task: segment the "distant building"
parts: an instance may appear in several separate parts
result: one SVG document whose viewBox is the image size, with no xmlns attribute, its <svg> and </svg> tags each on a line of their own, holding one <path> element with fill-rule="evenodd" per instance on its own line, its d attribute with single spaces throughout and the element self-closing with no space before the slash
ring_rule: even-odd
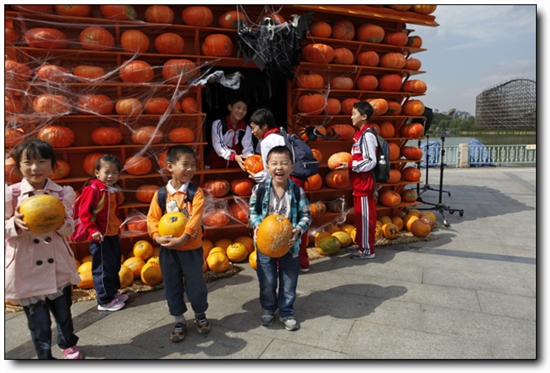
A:
<svg viewBox="0 0 550 373">
<path fill-rule="evenodd" d="M 487 89 L 476 97 L 476 125 L 482 127 L 494 129 L 503 128 L 536 128 L 536 81 L 528 79 L 513 79 L 508 81 Z"/>
</svg>

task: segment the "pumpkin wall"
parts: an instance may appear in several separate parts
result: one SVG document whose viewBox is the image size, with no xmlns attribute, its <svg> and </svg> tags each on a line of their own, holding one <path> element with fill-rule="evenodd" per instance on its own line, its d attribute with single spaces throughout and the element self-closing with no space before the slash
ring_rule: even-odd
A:
<svg viewBox="0 0 550 373">
<path fill-rule="evenodd" d="M 267 14 L 289 20 L 292 14 L 315 12 L 312 22 L 323 21 L 332 26 L 336 34 L 311 35 L 305 40 L 301 61 L 296 68 L 296 80 L 287 83 L 288 122 L 311 126 L 323 125 L 318 131 L 340 132 L 340 139 L 311 141 L 311 147 L 319 150 L 325 160 L 334 152 L 350 151 L 348 100 L 375 99 L 388 101 L 388 109 L 372 118 L 401 149 L 408 138 L 402 130 L 408 118 L 420 115 L 421 101 L 410 98 L 423 95 L 422 84 L 406 84 L 412 76 L 422 73 L 419 62 L 410 56 L 423 50 L 404 23 L 436 27 L 434 17 L 411 10 L 398 10 L 387 7 L 356 6 L 354 13 L 340 7 L 286 6 L 276 9 L 260 6 L 204 6 L 5 5 L 5 179 L 8 184 L 19 181 L 9 154 L 11 149 L 27 138 L 40 138 L 52 143 L 59 161 L 57 170 L 51 177 L 61 185 L 70 185 L 78 192 L 87 180 L 98 156 L 107 153 L 117 156 L 124 165 L 120 185 L 124 192 L 122 238 L 123 253 L 127 254 L 136 241 L 148 238 L 144 221 L 153 192 L 168 181 L 169 175 L 164 168 L 165 149 L 174 144 L 186 144 L 196 150 L 199 160 L 195 181 L 208 193 L 205 221 L 206 237 L 214 239 L 252 233 L 243 214 L 250 191 L 250 181 L 241 169 L 205 170 L 202 154 L 206 144 L 201 127 L 205 116 L 201 93 L 205 86 L 194 82 L 206 76 L 209 67 L 248 69 L 259 69 L 252 61 L 245 64 L 236 44 L 236 26 L 237 10 L 248 24 L 257 24 Z M 401 41 L 411 45 L 398 45 L 385 41 L 359 41 L 344 35 L 346 27 L 338 28 L 333 24 L 340 19 L 349 20 L 357 30 L 364 24 L 378 25 L 386 33 L 402 33 Z M 351 192 L 349 186 L 328 188 L 325 181 L 330 170 L 325 164 L 316 183 L 320 189 L 309 192 L 310 201 L 340 201 L 342 197 L 349 208 Z M 336 60 L 320 61 L 316 51 L 309 53 L 306 46 L 324 44 L 336 51 Z M 87 243 L 71 243 L 79 258 L 89 254 Z M 399 158 L 391 163 L 396 170 L 403 170 L 407 162 Z M 397 191 L 414 181 L 402 181 L 390 186 Z M 317 95 L 301 105 L 301 98 L 315 94 L 322 96 L 322 108 Z M 389 66 L 372 65 L 375 52 L 381 60 Z M 325 116 L 327 98 L 336 106 Z M 405 90 L 396 88 L 400 79 Z"/>
</svg>

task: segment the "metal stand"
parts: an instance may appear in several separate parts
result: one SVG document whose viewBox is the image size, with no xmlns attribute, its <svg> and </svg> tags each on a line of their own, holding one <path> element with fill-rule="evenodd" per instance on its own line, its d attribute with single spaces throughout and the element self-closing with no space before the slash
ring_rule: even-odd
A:
<svg viewBox="0 0 550 373">
<path fill-rule="evenodd" d="M 442 203 L 442 193 L 445 192 L 450 196 L 451 195 L 449 191 L 444 191 L 443 188 L 444 161 L 444 156 L 445 152 L 444 147 L 445 138 L 444 135 L 441 139 L 442 143 L 441 147 L 440 166 L 440 178 L 439 189 L 434 189 L 428 186 L 428 178 L 427 172 L 428 168 L 428 164 L 427 151 L 426 154 L 426 185 L 423 191 L 428 190 L 434 190 L 439 192 L 439 199 L 437 204 L 423 201 L 419 193 L 418 201 L 424 204 L 434 206 L 429 208 L 418 208 L 418 210 L 435 210 L 439 212 L 443 218 L 443 222 L 444 226 L 449 227 L 450 225 L 444 214 L 444 211 L 449 211 L 450 214 L 454 214 L 455 211 L 458 211 L 460 216 L 463 216 L 465 210 L 459 209 L 454 209 Z M 417 192 L 419 188 L 417 184 Z"/>
<path fill-rule="evenodd" d="M 438 192 L 441 190 L 430 187 L 429 183 L 429 137 L 430 136 L 426 135 L 426 152 L 425 156 L 426 170 L 426 181 L 420 192 L 420 188 L 417 184 L 417 191 L 419 196 L 424 193 L 424 192 L 429 190 Z M 450 191 L 443 190 L 441 191 L 447 193 L 450 198 L 451 194 Z M 421 145 L 421 140 L 419 140 L 418 142 L 418 146 L 420 149 Z M 441 162 L 443 165 L 443 160 L 441 157 Z M 440 156 L 443 156 L 443 152 L 442 155 Z"/>
</svg>

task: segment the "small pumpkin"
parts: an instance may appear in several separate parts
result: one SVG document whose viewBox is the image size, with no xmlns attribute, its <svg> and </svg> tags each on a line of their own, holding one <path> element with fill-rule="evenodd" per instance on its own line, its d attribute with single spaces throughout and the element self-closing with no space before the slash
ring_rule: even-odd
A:
<svg viewBox="0 0 550 373">
<path fill-rule="evenodd" d="M 207 213 L 203 216 L 203 223 L 211 227 L 222 227 L 226 225 L 230 222 L 230 218 L 226 211 L 222 208 L 218 208 Z"/>
<path fill-rule="evenodd" d="M 289 252 L 289 242 L 292 236 L 292 223 L 285 217 L 278 214 L 270 214 L 259 224 L 256 235 L 256 244 L 259 251 L 266 256 L 273 258 L 279 258 Z"/>
<path fill-rule="evenodd" d="M 47 233 L 55 230 L 62 224 L 65 218 L 65 208 L 61 201 L 56 197 L 46 194 L 39 194 L 28 198 L 22 201 L 19 207 L 19 211 L 23 216 L 22 220 L 26 223 L 30 232 L 37 234 Z"/>
<path fill-rule="evenodd" d="M 229 268 L 230 262 L 229 264 L 229 259 L 225 253 L 217 252 L 211 252 L 208 256 L 206 260 L 209 269 L 217 273 L 221 273 L 226 272 Z"/>
<path fill-rule="evenodd" d="M 146 144 L 150 143 L 154 144 L 159 143 L 163 140 L 163 135 L 160 129 L 154 126 L 143 126 L 138 128 L 133 132 L 131 137 L 132 141 L 136 144 Z"/>
<path fill-rule="evenodd" d="M 263 160 L 262 159 L 261 155 L 257 154 L 254 154 L 247 157 L 244 162 L 244 167 L 246 171 L 249 171 L 255 174 L 259 172 L 264 170 Z"/>
<path fill-rule="evenodd" d="M 124 164 L 123 168 L 128 174 L 137 176 L 142 175 L 148 174 L 152 169 L 152 165 L 151 161 L 147 158 L 143 156 L 133 156 L 128 158 L 127 158 Z"/>
<path fill-rule="evenodd" d="M 332 154 L 329 158 L 327 162 L 328 166 L 331 170 L 335 170 L 340 164 L 341 162 L 348 163 L 352 161 L 353 160 L 353 156 L 348 152 L 339 152 Z"/>
<path fill-rule="evenodd" d="M 71 129 L 67 127 L 51 125 L 43 127 L 38 133 L 38 137 L 39 139 L 48 143 L 54 148 L 63 147 L 68 147 L 73 144 L 75 138 L 75 134 Z"/>
<path fill-rule="evenodd" d="M 230 189 L 231 193 L 232 193 L 238 196 L 246 196 L 250 195 L 255 184 L 252 180 L 248 179 L 236 179 L 231 181 L 230 185 L 231 185 Z"/>
<path fill-rule="evenodd" d="M 389 176 L 387 183 L 391 184 L 399 182 L 401 179 L 401 173 L 399 170 L 395 169 L 390 169 Z"/>
<path fill-rule="evenodd" d="M 388 141 L 389 153 L 390 161 L 394 161 L 399 159 L 400 157 L 400 149 L 399 144 L 393 141 Z"/>
<path fill-rule="evenodd" d="M 19 80 L 26 81 L 30 79 L 32 75 L 32 71 L 27 65 L 17 61 L 13 60 L 5 59 L 5 79 L 8 81 Z"/>
<path fill-rule="evenodd" d="M 134 275 L 132 271 L 129 267 L 122 264 L 121 264 L 119 272 L 119 276 L 121 288 L 125 288 L 129 286 L 133 283 L 134 279 Z"/>
<path fill-rule="evenodd" d="M 420 70 L 421 66 L 421 61 L 418 59 L 414 58 L 410 58 L 406 60 L 406 62 L 404 68 L 408 70 L 412 70 L 416 71 Z"/>
<path fill-rule="evenodd" d="M 239 236 L 233 241 L 236 243 L 242 243 L 247 249 L 249 253 L 250 253 L 254 252 L 255 248 L 254 247 L 254 242 L 252 237 L 248 236 Z"/>
<path fill-rule="evenodd" d="M 254 252 L 250 253 L 248 260 L 249 260 L 249 264 L 253 269 L 257 270 L 257 255 L 256 251 L 252 251 Z"/>
<path fill-rule="evenodd" d="M 228 194 L 231 189 L 231 186 L 228 180 L 211 180 L 203 183 L 202 188 L 205 192 L 210 194 L 215 197 L 219 198 L 224 196 Z"/>
<path fill-rule="evenodd" d="M 107 51 L 112 49 L 114 47 L 115 41 L 114 37 L 108 30 L 101 26 L 90 26 L 82 31 L 79 36 L 79 40 L 83 48 L 87 50 Z"/>
<path fill-rule="evenodd" d="M 325 177 L 325 181 L 326 185 L 330 188 L 339 189 L 345 189 L 350 187 L 349 174 L 349 170 L 333 170 L 328 173 Z"/>
<path fill-rule="evenodd" d="M 426 83 L 421 80 L 417 79 L 411 79 L 413 80 L 408 80 L 404 82 L 402 87 L 402 91 L 422 94 L 426 92 L 427 91 L 427 87 Z"/>
<path fill-rule="evenodd" d="M 393 224 L 397 227 L 398 231 L 401 231 L 403 229 L 404 225 L 403 219 L 399 216 L 394 216 L 391 218 L 392 224 Z"/>
<path fill-rule="evenodd" d="M 233 44 L 232 40 L 228 36 L 224 34 L 211 34 L 206 37 L 201 45 L 201 50 L 204 55 L 209 56 L 224 57 L 228 57 L 232 55 L 233 51 Z"/>
<path fill-rule="evenodd" d="M 373 116 L 378 116 L 383 115 L 387 112 L 388 108 L 388 104 L 386 99 L 382 98 L 369 98 L 365 100 L 370 103 L 373 108 Z"/>
<path fill-rule="evenodd" d="M 405 66 L 406 62 L 405 56 L 401 53 L 395 52 L 390 52 L 392 53 L 387 53 L 382 56 L 379 63 L 380 66 L 383 67 L 398 69 L 402 69 Z"/>
<path fill-rule="evenodd" d="M 174 17 L 174 13 L 172 9 L 168 6 L 164 5 L 152 5 L 147 7 L 145 11 L 144 16 L 145 21 L 149 22 L 170 24 L 173 23 Z"/>
<path fill-rule="evenodd" d="M 240 263 L 245 261 L 248 257 L 249 253 L 246 247 L 241 243 L 237 243 L 235 242 L 228 246 L 226 250 L 226 254 L 229 260 L 236 263 Z"/>
<path fill-rule="evenodd" d="M 325 204 L 320 201 L 316 201 L 318 202 L 310 203 L 310 213 L 313 219 L 314 218 L 320 216 L 326 213 L 327 209 Z"/>
<path fill-rule="evenodd" d="M 386 114 L 391 115 L 399 115 L 401 112 L 402 108 L 400 103 L 395 101 L 388 101 L 388 110 L 386 113 Z"/>
<path fill-rule="evenodd" d="M 178 211 L 172 211 L 174 212 L 167 213 L 162 216 L 158 223 L 158 232 L 160 236 L 166 236 L 179 237 L 183 234 L 189 218 L 182 213 Z"/>
<path fill-rule="evenodd" d="M 340 249 L 341 245 L 340 242 L 337 237 L 333 236 L 334 235 L 330 235 L 327 237 L 322 238 L 316 242 L 316 249 L 319 254 L 326 256 L 330 255 L 336 252 Z"/>
<path fill-rule="evenodd" d="M 394 239 L 398 237 L 399 230 L 398 229 L 393 223 L 382 224 L 382 231 L 385 238 L 390 239 Z"/>
<path fill-rule="evenodd" d="M 149 49 L 150 43 L 148 36 L 144 32 L 137 30 L 127 30 L 122 33 L 120 40 L 120 43 L 123 50 L 127 52 L 136 53 L 145 53 Z"/>
<path fill-rule="evenodd" d="M 390 138 L 394 137 L 395 133 L 395 128 L 392 122 L 386 121 L 383 122 L 379 124 L 380 128 L 380 135 L 384 138 Z"/>
<path fill-rule="evenodd" d="M 422 149 L 417 147 L 411 146 L 403 146 L 401 149 L 401 156 L 402 156 L 409 160 L 418 160 L 422 159 L 423 155 L 423 153 Z"/>
<path fill-rule="evenodd" d="M 183 23 L 187 25 L 203 27 L 210 26 L 214 19 L 213 12 L 209 7 L 205 6 L 187 6 L 182 12 L 182 17 Z"/>
<path fill-rule="evenodd" d="M 184 50 L 185 45 L 185 41 L 179 34 L 169 32 L 161 34 L 155 38 L 154 44 L 156 49 L 158 53 L 165 54 L 182 54 Z"/>
<path fill-rule="evenodd" d="M 132 252 L 134 257 L 139 257 L 145 261 L 146 261 L 151 257 L 153 256 L 153 247 L 151 243 L 149 241 L 145 240 L 139 240 L 133 245 L 132 250 Z"/>
<path fill-rule="evenodd" d="M 143 106 L 141 102 L 136 98 L 123 98 L 118 101 L 115 106 L 115 110 L 117 114 L 124 115 L 136 115 L 140 114 L 143 110 Z"/>
<path fill-rule="evenodd" d="M 137 200 L 143 203 L 147 203 L 151 202 L 153 198 L 155 193 L 159 188 L 159 186 L 150 184 L 140 185 L 136 190 L 135 194 Z"/>
<path fill-rule="evenodd" d="M 413 36 L 408 36 L 408 39 L 407 46 L 415 48 L 420 48 L 422 45 L 422 38 L 419 36 L 415 35 Z"/>
<path fill-rule="evenodd" d="M 90 269 L 90 272 L 87 272 L 79 273 L 80 279 L 81 280 L 76 286 L 80 289 L 93 289 L 94 287 L 93 275 L 92 274 Z"/>
<path fill-rule="evenodd" d="M 140 278 L 144 284 L 150 286 L 154 286 L 160 283 L 163 279 L 160 264 L 154 261 L 150 262 L 147 262 L 143 267 L 141 271 Z"/>
<path fill-rule="evenodd" d="M 327 131 L 329 134 L 333 133 L 339 136 L 337 139 L 340 140 L 348 141 L 353 139 L 355 132 L 355 131 L 354 127 L 348 124 L 332 124 L 328 126 Z"/>
<path fill-rule="evenodd" d="M 146 83 L 151 81 L 154 77 L 154 71 L 152 67 L 148 62 L 139 60 L 133 60 L 129 61 L 125 61 L 120 68 L 119 73 L 120 78 L 123 82 L 132 83 Z"/>
</svg>

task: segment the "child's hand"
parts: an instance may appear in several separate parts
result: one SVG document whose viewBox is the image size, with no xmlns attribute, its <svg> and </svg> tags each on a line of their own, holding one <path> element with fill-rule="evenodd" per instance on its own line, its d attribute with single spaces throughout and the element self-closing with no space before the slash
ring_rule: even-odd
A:
<svg viewBox="0 0 550 373">
<path fill-rule="evenodd" d="M 188 242 L 190 237 L 186 234 L 184 234 L 180 237 L 174 237 L 170 235 L 166 236 L 159 236 L 154 240 L 158 243 L 163 246 L 167 248 L 176 248 L 181 246 Z"/>
<path fill-rule="evenodd" d="M 300 231 L 298 228 L 294 228 L 292 231 L 292 236 L 290 240 L 289 241 L 289 247 L 292 248 L 296 242 L 297 238 L 299 237 Z"/>
<path fill-rule="evenodd" d="M 249 175 L 249 178 L 254 180 L 255 178 L 255 173 L 251 172 L 252 171 L 247 171 Z"/>
<path fill-rule="evenodd" d="M 17 211 L 14 214 L 14 222 L 15 226 L 21 230 L 25 231 L 29 231 L 29 228 L 27 227 L 27 223 L 23 221 L 23 214 L 22 214 Z"/>
<path fill-rule="evenodd" d="M 339 170 L 343 170 L 348 169 L 348 163 L 346 162 L 339 162 L 339 166 L 338 166 L 334 169 Z"/>
<path fill-rule="evenodd" d="M 245 167 L 244 166 L 244 159 L 242 155 L 236 155 L 234 159 L 238 164 L 240 168 L 244 171 L 246 171 Z"/>
<path fill-rule="evenodd" d="M 103 235 L 99 232 L 94 232 L 92 235 L 92 239 L 95 241 L 99 242 L 103 242 Z"/>
</svg>

